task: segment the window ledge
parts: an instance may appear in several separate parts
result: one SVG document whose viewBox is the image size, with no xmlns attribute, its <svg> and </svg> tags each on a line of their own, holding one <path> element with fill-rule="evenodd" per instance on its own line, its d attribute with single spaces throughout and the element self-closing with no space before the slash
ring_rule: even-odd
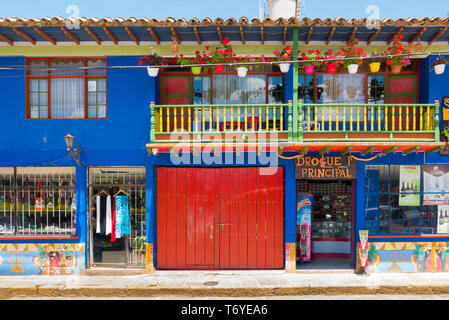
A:
<svg viewBox="0 0 449 320">
<path fill-rule="evenodd" d="M 0 241 L 5 240 L 78 240 L 81 238 L 78 236 L 0 236 Z"/>
<path fill-rule="evenodd" d="M 424 239 L 429 238 L 429 239 L 434 238 L 449 238 L 449 234 L 418 234 L 416 235 L 368 235 L 368 241 L 371 239 L 381 239 L 400 238 L 420 238 Z"/>
</svg>

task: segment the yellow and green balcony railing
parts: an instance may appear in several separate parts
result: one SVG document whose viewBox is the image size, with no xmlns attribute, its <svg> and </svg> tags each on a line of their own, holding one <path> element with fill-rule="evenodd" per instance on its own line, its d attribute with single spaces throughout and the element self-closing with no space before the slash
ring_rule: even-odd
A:
<svg viewBox="0 0 449 320">
<path fill-rule="evenodd" d="M 439 116 L 439 101 L 432 104 L 304 104 L 300 100 L 296 103 L 278 104 L 264 104 L 250 105 L 246 104 L 230 105 L 156 105 L 152 102 L 150 106 L 151 118 L 151 142 L 177 142 L 184 139 L 203 142 L 214 141 L 242 141 L 269 140 L 298 142 L 311 141 L 440 141 Z"/>
</svg>

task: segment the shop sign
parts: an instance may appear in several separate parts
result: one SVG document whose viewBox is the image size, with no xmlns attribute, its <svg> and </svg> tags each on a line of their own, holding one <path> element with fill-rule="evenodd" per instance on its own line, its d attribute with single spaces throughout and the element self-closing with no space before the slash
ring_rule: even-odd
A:
<svg viewBox="0 0 449 320">
<path fill-rule="evenodd" d="M 439 165 L 424 165 L 423 168 L 424 188 L 424 192 L 423 205 L 449 205 L 449 165 Z"/>
<path fill-rule="evenodd" d="M 350 156 L 303 156 L 297 158 L 296 177 L 298 179 L 322 179 L 326 180 L 345 179 L 352 179 L 357 178 L 357 162 Z"/>
<path fill-rule="evenodd" d="M 420 206 L 420 202 L 421 178 L 421 167 L 417 165 L 401 165 L 400 168 L 400 180 L 399 182 L 400 190 L 399 190 L 401 194 L 399 200 L 399 206 Z"/>
</svg>

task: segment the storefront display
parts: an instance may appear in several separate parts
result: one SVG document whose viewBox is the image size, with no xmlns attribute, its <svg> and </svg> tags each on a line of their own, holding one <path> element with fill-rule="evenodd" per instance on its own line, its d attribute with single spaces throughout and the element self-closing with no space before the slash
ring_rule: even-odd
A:
<svg viewBox="0 0 449 320">
<path fill-rule="evenodd" d="M 312 204 L 314 199 L 312 194 L 304 194 L 297 197 L 297 222 L 296 229 L 297 239 L 296 243 L 297 247 L 297 261 L 307 262 L 310 261 L 311 255 L 311 236 Z"/>
<path fill-rule="evenodd" d="M 399 199 L 399 206 L 420 206 L 420 189 L 421 175 L 420 166 L 415 166 L 400 166 L 400 193 L 402 193 Z"/>
<path fill-rule="evenodd" d="M 424 192 L 427 194 L 424 194 L 423 203 L 425 205 L 449 205 L 449 165 L 423 165 L 423 176 Z"/>
</svg>

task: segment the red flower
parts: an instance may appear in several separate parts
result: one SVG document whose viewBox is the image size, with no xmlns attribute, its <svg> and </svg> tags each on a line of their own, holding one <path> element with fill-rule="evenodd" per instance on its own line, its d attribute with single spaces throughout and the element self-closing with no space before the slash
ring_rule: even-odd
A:
<svg viewBox="0 0 449 320">
<path fill-rule="evenodd" d="M 223 44 L 226 45 L 230 43 L 230 41 L 228 37 L 225 37 L 224 41 L 223 39 Z"/>
<path fill-rule="evenodd" d="M 205 50 L 209 50 L 210 48 L 210 46 L 205 46 Z"/>
<path fill-rule="evenodd" d="M 143 61 L 141 57 L 139 60 L 139 64 L 142 65 L 143 63 Z"/>
<path fill-rule="evenodd" d="M 291 50 L 291 48 L 288 44 L 285 48 L 287 51 L 290 50 Z"/>
<path fill-rule="evenodd" d="M 218 51 L 220 54 L 224 54 L 224 50 L 223 49 L 219 49 Z"/>
</svg>

